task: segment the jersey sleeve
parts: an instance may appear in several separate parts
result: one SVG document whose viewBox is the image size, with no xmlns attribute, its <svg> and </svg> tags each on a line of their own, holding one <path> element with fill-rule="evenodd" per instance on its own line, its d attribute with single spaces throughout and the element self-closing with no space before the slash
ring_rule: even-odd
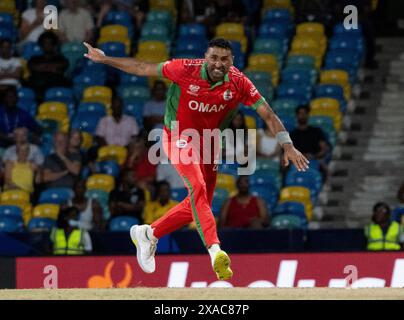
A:
<svg viewBox="0 0 404 320">
<path fill-rule="evenodd" d="M 185 64 L 184 66 L 185 59 L 174 59 L 164 62 L 160 63 L 158 66 L 158 70 L 159 76 L 164 77 L 174 82 L 178 82 L 178 81 L 182 76 L 183 73 L 185 69 Z"/>
<path fill-rule="evenodd" d="M 247 77 L 243 77 L 241 81 L 241 103 L 255 110 L 257 109 L 259 105 L 265 102 L 265 98 L 261 95 L 252 82 Z"/>
</svg>

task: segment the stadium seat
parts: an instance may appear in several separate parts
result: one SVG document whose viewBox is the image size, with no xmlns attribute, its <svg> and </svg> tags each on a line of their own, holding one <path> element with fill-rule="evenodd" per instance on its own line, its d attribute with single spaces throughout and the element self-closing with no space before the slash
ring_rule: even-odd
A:
<svg viewBox="0 0 404 320">
<path fill-rule="evenodd" d="M 120 216 L 112 219 L 109 223 L 109 230 L 115 232 L 128 232 L 133 225 L 137 225 L 140 223 L 138 219 L 134 217 L 128 216 Z"/>
<path fill-rule="evenodd" d="M 143 86 L 147 88 L 148 88 L 149 84 L 148 83 L 148 78 L 146 77 L 139 76 L 132 74 L 127 73 L 125 72 L 121 72 L 120 75 L 120 85 L 128 85 Z"/>
<path fill-rule="evenodd" d="M 394 221 L 395 221 L 401 224 L 403 223 L 404 211 L 404 207 L 397 207 L 392 211 L 391 220 Z"/>
<path fill-rule="evenodd" d="M 310 102 L 310 109 L 311 107 L 310 116 L 329 116 L 333 119 L 334 127 L 338 133 L 340 131 L 342 124 L 342 114 L 341 114 L 338 100 L 331 98 L 316 98 Z"/>
<path fill-rule="evenodd" d="M 93 135 L 95 134 L 98 123 L 102 116 L 100 113 L 90 112 L 80 112 L 76 114 L 76 115 L 73 119 L 71 126 L 74 129 L 78 129 L 85 132 L 89 133 Z"/>
<path fill-rule="evenodd" d="M 275 217 L 281 215 L 292 215 L 298 217 L 301 221 L 301 225 L 305 227 L 307 227 L 307 223 L 308 223 L 304 204 L 303 204 L 299 202 L 291 201 L 288 201 L 280 203 L 273 209 L 272 216 Z"/>
<path fill-rule="evenodd" d="M 156 41 L 160 41 L 165 42 L 168 46 L 170 43 L 170 32 L 169 28 L 165 25 L 164 25 L 157 23 L 146 22 L 143 26 L 141 30 L 141 35 L 140 40 L 143 41 L 151 40 Z"/>
<path fill-rule="evenodd" d="M 49 119 L 54 119 L 60 121 L 62 121 L 68 118 L 68 111 L 67 106 L 65 103 L 57 101 L 49 101 L 43 103 L 39 105 L 38 110 L 38 116 L 48 116 Z"/>
<path fill-rule="evenodd" d="M 171 191 L 171 198 L 176 201 L 180 202 L 185 199 L 188 195 L 188 189 L 184 187 L 185 188 L 172 188 Z"/>
<path fill-rule="evenodd" d="M 283 8 L 287 9 L 293 13 L 293 7 L 291 1 L 292 0 L 264 0 L 263 3 L 263 10 L 268 9 L 278 8 Z"/>
<path fill-rule="evenodd" d="M 244 27 L 241 23 L 237 23 L 225 22 L 224 23 L 220 23 L 216 28 L 216 37 L 222 37 L 227 39 L 231 41 L 239 41 L 241 44 L 241 48 L 243 53 L 245 53 L 247 49 L 247 37 L 245 36 L 245 32 Z"/>
<path fill-rule="evenodd" d="M 16 221 L 17 222 L 22 221 L 23 217 L 22 211 L 20 207 L 13 205 L 0 205 L 0 217 L 7 217 Z"/>
<path fill-rule="evenodd" d="M 83 102 L 99 102 L 105 104 L 108 108 L 111 104 L 112 95 L 112 91 L 109 87 L 103 86 L 92 86 L 86 88 L 83 93 Z"/>
<path fill-rule="evenodd" d="M 134 23 L 133 25 L 132 17 L 129 12 L 125 11 L 115 10 L 109 10 L 103 21 L 103 25 L 121 25 L 127 28 L 128 30 L 128 35 L 131 39 L 134 35 Z"/>
<path fill-rule="evenodd" d="M 308 104 L 311 98 L 312 94 L 312 90 L 311 86 L 307 86 L 300 84 L 296 84 L 282 83 L 278 86 L 277 91 L 277 99 L 283 98 L 292 99 L 298 101 L 299 104 Z"/>
<path fill-rule="evenodd" d="M 281 189 L 280 194 L 280 202 L 290 201 L 294 201 L 303 203 L 305 206 L 305 210 L 308 221 L 310 221 L 312 217 L 312 211 L 313 205 L 311 201 L 310 189 L 300 186 L 289 186 Z"/>
<path fill-rule="evenodd" d="M 74 194 L 73 190 L 69 188 L 50 188 L 52 189 L 48 189 L 41 192 L 38 203 L 40 204 L 44 204 L 46 203 L 51 204 L 55 204 L 59 205 L 67 202 L 73 198 Z"/>
<path fill-rule="evenodd" d="M 60 209 L 60 206 L 57 204 L 51 204 L 45 203 L 47 204 L 39 204 L 35 206 L 32 213 L 33 217 L 46 218 L 56 220 L 58 217 Z"/>
<path fill-rule="evenodd" d="M 124 100 L 133 99 L 137 99 L 145 102 L 150 99 L 150 91 L 149 89 L 142 86 L 137 86 L 131 85 L 129 86 L 122 86 L 118 87 L 119 96 Z"/>
<path fill-rule="evenodd" d="M 103 103 L 91 102 L 81 102 L 78 107 L 77 110 L 78 114 L 83 113 L 90 113 L 97 116 L 98 117 L 102 117 L 106 115 L 107 113 L 107 111 L 105 106 Z"/>
<path fill-rule="evenodd" d="M 277 86 L 279 79 L 279 75 L 278 64 L 276 56 L 275 56 L 271 54 L 251 54 L 248 59 L 248 71 L 262 71 L 270 73 L 272 78 L 272 85 Z"/>
<path fill-rule="evenodd" d="M 344 96 L 344 90 L 342 86 L 334 84 L 320 84 L 315 87 L 315 97 L 319 98 L 324 97 L 328 97 L 333 98 L 338 100 L 340 105 L 340 111 L 345 114 L 347 103 Z"/>
<path fill-rule="evenodd" d="M 143 125 L 143 118 L 144 106 L 144 102 L 138 99 L 126 99 L 124 102 L 124 114 L 126 114 L 135 117 L 137 123 L 141 128 Z"/>
<path fill-rule="evenodd" d="M 207 39 L 207 34 L 206 27 L 204 24 L 198 23 L 187 23 L 185 24 L 181 24 L 180 23 L 178 32 L 180 39 L 181 37 L 192 36 L 196 36 Z"/>
<path fill-rule="evenodd" d="M 22 52 L 22 57 L 27 61 L 28 61 L 33 57 L 41 55 L 43 53 L 42 49 L 37 42 L 27 42 L 23 45 Z"/>
<path fill-rule="evenodd" d="M 286 176 L 285 182 L 285 186 L 302 186 L 308 188 L 310 192 L 312 202 L 314 203 L 322 187 L 322 177 L 320 172 L 314 169 L 308 169 L 304 172 L 300 172 L 295 169 L 289 171 Z"/>
<path fill-rule="evenodd" d="M 173 21 L 172 16 L 170 12 L 166 10 L 159 10 L 151 9 L 147 14 L 146 19 L 146 23 L 157 24 L 161 24 L 166 26 L 170 32 L 172 31 L 173 23 Z"/>
<path fill-rule="evenodd" d="M 102 209 L 103 213 L 103 217 L 106 221 L 110 218 L 109 201 L 109 193 L 103 190 L 95 189 L 91 189 L 93 190 L 87 190 L 85 194 L 85 196 L 89 199 L 93 199 L 97 201 L 100 205 Z"/>
<path fill-rule="evenodd" d="M 123 57 L 127 56 L 126 51 L 126 45 L 124 42 L 112 41 L 107 41 L 109 42 L 104 42 L 100 45 L 99 49 L 103 51 L 107 56 L 118 57 Z"/>
<path fill-rule="evenodd" d="M 68 42 L 61 45 L 61 53 L 68 59 L 69 63 L 69 67 L 66 74 L 70 75 L 72 74 L 79 62 L 83 60 L 83 56 L 86 52 L 87 50 L 85 46 L 81 43 L 75 42 Z"/>
<path fill-rule="evenodd" d="M 115 25 L 108 25 L 101 27 L 100 32 L 100 38 L 105 39 L 111 39 L 111 40 L 115 39 L 128 38 L 129 36 L 128 32 L 128 28 L 122 25 L 117 24 Z"/>
<path fill-rule="evenodd" d="M 7 190 L 1 193 L 0 200 L 1 198 L 1 204 L 14 204 L 29 203 L 30 201 L 30 194 L 27 192 L 22 190 L 14 189 L 12 190 Z"/>
<path fill-rule="evenodd" d="M 87 150 L 93 146 L 94 138 L 93 140 L 93 135 L 87 132 L 83 131 L 81 132 L 82 136 L 82 141 L 81 148 L 85 150 Z M 85 168 L 82 169 L 84 170 Z M 81 171 L 83 172 L 85 171 Z"/>
<path fill-rule="evenodd" d="M 277 174 L 279 174 L 280 170 L 280 162 L 265 158 L 257 158 L 256 163 L 256 171 L 260 171 L 265 170 L 273 172 Z"/>
<path fill-rule="evenodd" d="M 334 69 L 336 70 L 323 70 L 320 74 L 320 83 L 323 84 L 336 84 L 342 86 L 344 89 L 344 96 L 347 101 L 350 100 L 351 94 L 351 87 L 349 81 L 349 74 L 344 70 L 340 70 Z"/>
<path fill-rule="evenodd" d="M 94 190 L 92 189 L 102 190 L 109 193 L 115 188 L 115 181 L 114 177 L 106 174 L 94 174 L 89 177 L 87 181 L 86 186 L 88 190 Z"/>
<path fill-rule="evenodd" d="M 100 162 L 96 162 L 95 169 L 96 173 L 98 173 L 110 175 L 114 177 L 114 178 L 118 178 L 120 173 L 120 168 L 119 164 L 115 161 L 102 161 Z"/>
<path fill-rule="evenodd" d="M 300 218 L 294 215 L 278 215 L 272 219 L 271 223 L 271 227 L 274 229 L 280 230 L 285 229 L 302 229 L 304 228 L 301 222 Z"/>
<path fill-rule="evenodd" d="M 264 185 L 268 187 L 269 188 L 275 188 L 279 190 L 281 186 L 281 178 L 280 174 L 269 170 L 259 169 L 261 170 L 256 170 L 254 174 L 250 176 L 250 186 L 256 186 L 260 185 L 260 186 Z"/>
<path fill-rule="evenodd" d="M 268 212 L 271 213 L 273 208 L 276 206 L 278 199 L 279 194 L 278 189 L 269 187 L 265 185 L 254 185 L 250 187 L 250 193 L 254 196 L 256 196 L 262 198 L 265 202 L 268 209 Z"/>
<path fill-rule="evenodd" d="M 228 190 L 230 194 L 231 193 L 235 192 L 237 188 L 236 187 L 236 178 L 233 176 L 228 174 L 222 173 L 218 173 L 217 178 L 217 182 L 216 187 L 218 188 L 222 188 Z"/>
<path fill-rule="evenodd" d="M 76 100 L 81 100 L 82 98 L 83 92 L 87 87 L 98 86 L 103 86 L 106 82 L 106 75 L 104 74 L 83 73 L 78 75 L 73 78 L 73 87 L 75 95 Z"/>
<path fill-rule="evenodd" d="M 119 165 L 123 165 L 125 163 L 127 155 L 127 150 L 125 147 L 116 145 L 108 145 L 102 147 L 98 149 L 98 154 L 97 161 L 111 161 L 109 160 L 116 161 Z"/>
<path fill-rule="evenodd" d="M 316 62 L 315 57 L 314 57 L 310 55 L 306 55 L 292 54 L 288 56 L 286 67 L 289 68 L 289 67 L 293 68 L 312 69 L 316 67 Z"/>
<path fill-rule="evenodd" d="M 274 112 L 279 116 L 288 116 L 295 117 L 295 113 L 297 108 L 299 104 L 298 100 L 294 99 L 286 98 L 279 98 L 272 101 L 271 106 Z"/>
<path fill-rule="evenodd" d="M 316 22 L 304 22 L 299 24 L 296 27 L 296 33 L 299 35 L 303 34 L 308 35 L 321 35 L 321 36 L 325 34 L 325 29 L 323 24 Z"/>
<path fill-rule="evenodd" d="M 31 218 L 29 222 L 27 227 L 30 232 L 38 232 L 45 231 L 50 232 L 55 225 L 56 225 L 56 221 L 53 219 L 47 218 L 33 217 L 35 218 Z"/>
<path fill-rule="evenodd" d="M 216 188 L 214 192 L 212 203 L 212 211 L 214 215 L 214 216 L 218 217 L 220 214 L 220 212 L 225 201 L 229 198 L 229 194 L 228 190 L 220 188 Z"/>
<path fill-rule="evenodd" d="M 13 219 L 8 217 L 2 216 L 0 216 L 0 233 L 4 232 L 5 233 L 13 233 L 21 231 L 22 225 L 22 223 L 18 223 Z"/>
<path fill-rule="evenodd" d="M 218 167 L 218 173 L 231 174 L 229 175 L 237 176 L 238 174 L 239 163 L 220 163 Z"/>
<path fill-rule="evenodd" d="M 159 41 L 155 41 L 149 40 L 151 41 L 143 41 L 139 43 L 138 48 L 138 53 L 141 53 L 152 54 L 152 53 L 157 51 L 166 55 L 168 55 L 169 51 L 165 43 L 166 42 Z"/>
<path fill-rule="evenodd" d="M 200 36 L 184 36 L 182 37 L 177 39 L 176 45 L 175 52 L 177 55 L 182 54 L 188 54 L 203 57 L 203 55 L 206 50 L 207 42 L 205 38 L 201 38 Z"/>
</svg>

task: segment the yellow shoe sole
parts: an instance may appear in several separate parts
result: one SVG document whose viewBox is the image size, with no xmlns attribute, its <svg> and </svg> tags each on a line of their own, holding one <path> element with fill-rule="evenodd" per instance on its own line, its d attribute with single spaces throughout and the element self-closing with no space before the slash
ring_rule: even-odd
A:
<svg viewBox="0 0 404 320">
<path fill-rule="evenodd" d="M 217 253 L 217 254 L 214 261 L 213 268 L 219 280 L 226 280 L 230 279 L 233 275 L 233 272 L 230 267 L 231 263 L 231 261 L 228 255 L 223 251 L 221 251 Z"/>
</svg>

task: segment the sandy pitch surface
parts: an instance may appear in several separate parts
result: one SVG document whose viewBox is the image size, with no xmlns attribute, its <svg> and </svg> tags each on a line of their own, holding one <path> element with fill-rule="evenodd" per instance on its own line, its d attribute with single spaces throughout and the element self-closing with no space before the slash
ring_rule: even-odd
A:
<svg viewBox="0 0 404 320">
<path fill-rule="evenodd" d="M 348 299 L 358 300 L 365 299 L 375 300 L 376 299 L 385 299 L 404 300 L 404 289 L 381 288 L 367 289 L 306 288 L 287 288 L 283 289 L 279 288 L 130 288 L 128 289 L 38 289 L 16 290 L 0 290 L 0 300 L 107 300 L 217 300 L 282 300 L 291 300 Z"/>
</svg>

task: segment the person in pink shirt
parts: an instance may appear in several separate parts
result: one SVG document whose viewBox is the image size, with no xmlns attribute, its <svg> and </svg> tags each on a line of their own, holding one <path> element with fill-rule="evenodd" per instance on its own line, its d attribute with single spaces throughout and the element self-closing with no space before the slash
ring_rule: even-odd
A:
<svg viewBox="0 0 404 320">
<path fill-rule="evenodd" d="M 130 142 L 131 138 L 139 134 L 139 128 L 135 118 L 131 116 L 125 115 L 123 113 L 123 104 L 121 98 L 118 96 L 114 96 L 112 100 L 112 115 L 110 116 L 108 115 L 102 118 L 99 122 L 96 131 L 96 135 L 99 145 L 112 145 L 127 146 Z"/>
</svg>

